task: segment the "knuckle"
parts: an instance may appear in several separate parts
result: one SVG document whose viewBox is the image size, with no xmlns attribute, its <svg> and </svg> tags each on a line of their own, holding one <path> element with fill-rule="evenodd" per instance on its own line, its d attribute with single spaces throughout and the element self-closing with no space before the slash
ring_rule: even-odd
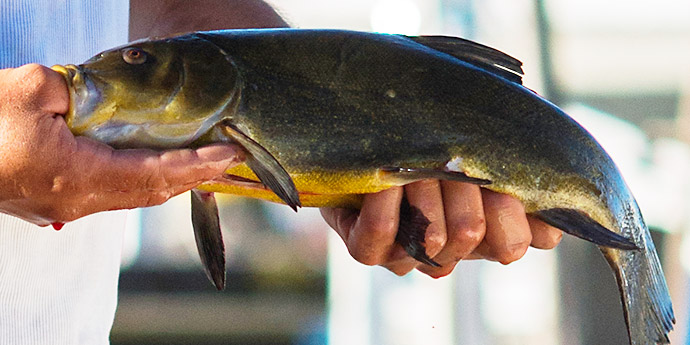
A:
<svg viewBox="0 0 690 345">
<path fill-rule="evenodd" d="M 509 264 L 518 260 L 523 257 L 527 250 L 530 244 L 530 241 L 520 241 L 522 242 L 515 243 L 502 249 L 495 253 L 494 252 L 494 257 L 501 263 L 505 265 Z"/>
<path fill-rule="evenodd" d="M 35 76 L 39 77 L 49 75 L 46 71 L 48 68 L 36 63 L 31 63 L 20 66 L 16 69 L 18 73 L 28 76 Z"/>
<path fill-rule="evenodd" d="M 380 265 L 398 276 L 403 276 L 415 269 L 419 265 L 415 262 L 409 262 L 409 260 L 404 260 L 395 262 L 390 262 Z"/>
<path fill-rule="evenodd" d="M 400 277 L 407 275 L 413 269 L 407 268 L 388 268 L 388 270 Z"/>
<path fill-rule="evenodd" d="M 386 233 L 390 231 L 396 226 L 396 220 L 391 217 L 361 217 L 359 220 L 360 226 L 364 229 L 368 229 L 365 231 L 380 233 Z"/>
<path fill-rule="evenodd" d="M 418 188 L 420 192 L 424 193 L 425 192 L 431 191 L 439 188 L 440 184 L 439 180 L 431 179 L 423 179 L 425 180 L 420 180 L 409 184 L 407 188 Z"/>
<path fill-rule="evenodd" d="M 381 264 L 381 255 L 374 250 L 370 248 L 362 248 L 358 246 L 349 248 L 350 255 L 358 262 L 368 266 L 372 266 Z"/>
<path fill-rule="evenodd" d="M 531 246 L 540 249 L 552 249 L 556 247 L 561 241 L 563 236 L 563 231 L 550 227 L 540 231 L 536 236 L 533 236 Z"/>
<path fill-rule="evenodd" d="M 550 237 L 550 247 L 547 249 L 552 249 L 556 247 L 561 241 L 563 237 L 563 232 L 559 230 L 555 230 L 550 232 L 551 236 Z"/>
<path fill-rule="evenodd" d="M 486 233 L 486 225 L 485 219 L 483 217 L 475 219 L 471 222 L 458 225 L 454 230 L 450 231 L 449 240 L 458 243 L 464 244 L 468 247 L 476 248 L 482 241 Z"/>
<path fill-rule="evenodd" d="M 453 267 L 449 268 L 441 267 L 443 268 L 433 270 L 433 271 L 427 273 L 427 275 L 434 279 L 439 279 L 448 276 L 453 271 Z"/>
<path fill-rule="evenodd" d="M 458 263 L 463 258 L 456 258 L 454 259 L 450 259 L 446 261 L 438 261 L 443 266 L 439 267 L 434 267 L 427 265 L 421 265 L 416 268 L 423 273 L 434 279 L 442 278 L 451 274 L 454 270 Z M 438 259 L 437 257 L 433 259 Z"/>
<path fill-rule="evenodd" d="M 429 255 L 434 255 L 441 251 L 442 248 L 446 245 L 447 241 L 447 237 L 443 234 L 439 233 L 440 234 L 427 235 L 424 242 L 427 252 L 430 252 L 433 248 L 435 253 Z"/>
<path fill-rule="evenodd" d="M 376 243 L 387 240 L 388 238 L 392 238 L 397 231 L 397 223 L 396 219 L 384 217 L 359 217 L 355 226 L 358 228 L 357 232 L 365 233 L 367 238 Z"/>
<path fill-rule="evenodd" d="M 164 192 L 156 192 L 148 193 L 145 204 L 144 206 L 147 207 L 160 205 L 167 201 L 171 196 L 169 192 L 162 191 Z"/>
<path fill-rule="evenodd" d="M 53 71 L 46 67 L 39 64 L 31 63 L 33 64 L 27 64 L 20 67 L 17 70 L 19 77 L 25 80 L 38 87 L 42 86 L 49 82 L 51 78 Z"/>
<path fill-rule="evenodd" d="M 393 241 L 397 229 L 395 220 L 376 217 L 359 217 L 356 221 L 356 223 L 348 241 L 348 249 L 351 255 L 356 261 L 369 266 L 378 265 L 382 263 L 387 253 L 385 249 L 390 248 L 382 244 Z"/>
<path fill-rule="evenodd" d="M 162 173 L 160 165 L 157 161 L 151 160 L 147 160 L 144 165 L 143 170 L 145 172 L 140 175 L 139 183 L 141 187 L 140 188 L 150 192 L 157 191 L 163 189 L 167 187 L 167 182 L 165 178 Z"/>
</svg>

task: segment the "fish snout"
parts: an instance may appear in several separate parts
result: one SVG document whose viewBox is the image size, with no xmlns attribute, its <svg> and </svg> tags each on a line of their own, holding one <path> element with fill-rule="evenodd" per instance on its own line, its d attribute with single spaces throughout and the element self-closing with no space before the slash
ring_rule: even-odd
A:
<svg viewBox="0 0 690 345">
<path fill-rule="evenodd" d="M 74 77 L 80 74 L 77 66 L 72 64 L 67 65 L 55 65 L 51 67 L 52 70 L 62 75 L 68 85 L 68 88 L 72 89 L 74 82 L 73 84 Z"/>
<path fill-rule="evenodd" d="M 51 67 L 51 69 L 62 75 L 66 82 L 68 87 L 70 102 L 68 113 L 65 115 L 65 119 L 72 132 L 76 135 L 82 134 L 88 127 L 93 125 L 92 120 L 92 116 L 96 108 L 101 102 L 100 92 L 94 83 L 87 77 L 85 72 L 79 66 L 72 64 L 66 65 L 56 65 Z"/>
</svg>

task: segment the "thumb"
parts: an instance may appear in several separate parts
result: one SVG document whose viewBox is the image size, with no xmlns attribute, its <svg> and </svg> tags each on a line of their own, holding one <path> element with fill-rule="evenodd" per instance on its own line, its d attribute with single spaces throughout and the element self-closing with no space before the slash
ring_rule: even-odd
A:
<svg viewBox="0 0 690 345">
<path fill-rule="evenodd" d="M 242 162 L 244 158 L 242 149 L 238 145 L 220 144 L 215 144 L 192 150 L 178 150 L 168 151 L 161 154 L 159 160 L 160 176 L 166 181 L 169 186 L 183 186 L 191 184 L 196 184 L 221 176 L 228 169 Z"/>
<path fill-rule="evenodd" d="M 103 189 L 127 191 L 136 190 L 152 193 L 161 192 L 168 197 L 178 194 L 195 187 L 199 184 L 222 175 L 225 170 L 240 163 L 244 157 L 242 149 L 238 145 L 222 144 L 215 144 L 195 149 L 180 149 L 158 152 L 143 149 L 125 150 L 114 150 L 109 147 L 78 136 L 77 140 L 83 142 L 85 146 L 90 144 L 95 152 L 93 162 L 90 166 L 92 180 L 96 179 L 103 182 Z"/>
<path fill-rule="evenodd" d="M 196 149 L 196 154 L 202 165 L 205 164 L 208 166 L 209 172 L 218 171 L 216 174 L 212 174 L 211 178 L 221 174 L 227 169 L 239 164 L 244 160 L 244 152 L 238 145 L 222 144 L 214 144 L 212 145 L 206 146 Z M 199 164 L 193 161 L 192 164 Z"/>
</svg>

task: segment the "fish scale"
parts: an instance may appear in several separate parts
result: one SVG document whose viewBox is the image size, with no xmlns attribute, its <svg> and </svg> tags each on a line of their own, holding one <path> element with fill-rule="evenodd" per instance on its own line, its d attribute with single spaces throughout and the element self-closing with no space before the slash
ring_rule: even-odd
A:
<svg viewBox="0 0 690 345">
<path fill-rule="evenodd" d="M 202 184 L 193 199 L 194 225 L 200 252 L 208 275 L 218 287 L 224 284 L 225 267 L 215 201 L 208 192 L 224 192 L 285 203 L 291 206 L 361 207 L 362 195 L 428 178 L 466 182 L 518 198 L 529 213 L 566 232 L 599 245 L 616 276 L 631 344 L 665 344 L 675 321 L 668 290 L 654 245 L 634 198 L 611 159 L 590 134 L 557 107 L 522 85 L 521 62 L 497 50 L 459 38 L 439 36 L 412 37 L 337 30 L 266 29 L 200 32 L 174 37 L 142 40 L 101 53 L 82 65 L 55 66 L 69 84 L 71 105 L 66 121 L 75 135 L 85 135 L 118 148 L 143 147 L 158 149 L 199 146 L 217 142 L 233 142 L 245 148 L 246 163 L 227 170 L 225 177 Z M 430 265 L 436 264 L 425 252 L 426 217 L 403 200 L 397 240 L 413 258 Z M 155 105 L 153 100 L 166 100 L 175 107 Z M 127 60 L 137 56 L 136 66 Z"/>
</svg>

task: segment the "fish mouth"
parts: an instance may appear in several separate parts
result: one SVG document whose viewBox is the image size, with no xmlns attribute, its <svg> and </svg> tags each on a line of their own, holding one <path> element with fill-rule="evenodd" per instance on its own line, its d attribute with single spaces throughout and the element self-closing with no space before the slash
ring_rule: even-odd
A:
<svg viewBox="0 0 690 345">
<path fill-rule="evenodd" d="M 82 132 L 79 128 L 85 126 L 90 116 L 101 102 L 101 94 L 97 87 L 88 77 L 80 67 L 72 64 L 66 65 L 55 65 L 50 68 L 64 77 L 68 88 L 70 102 L 68 111 L 65 115 L 65 119 L 68 125 L 76 135 Z"/>
<path fill-rule="evenodd" d="M 72 64 L 67 64 L 69 65 L 55 65 L 51 67 L 52 70 L 58 73 L 64 77 L 69 87 L 71 88 L 73 84 L 72 81 L 74 77 L 74 75 L 78 73 L 79 72 L 77 66 Z"/>
<path fill-rule="evenodd" d="M 74 78 L 79 72 L 77 66 L 70 64 L 68 65 L 55 65 L 51 67 L 51 69 L 61 75 L 65 81 L 67 85 L 69 94 L 69 108 L 67 114 L 65 114 L 65 117 L 72 117 L 74 113 Z"/>
</svg>

